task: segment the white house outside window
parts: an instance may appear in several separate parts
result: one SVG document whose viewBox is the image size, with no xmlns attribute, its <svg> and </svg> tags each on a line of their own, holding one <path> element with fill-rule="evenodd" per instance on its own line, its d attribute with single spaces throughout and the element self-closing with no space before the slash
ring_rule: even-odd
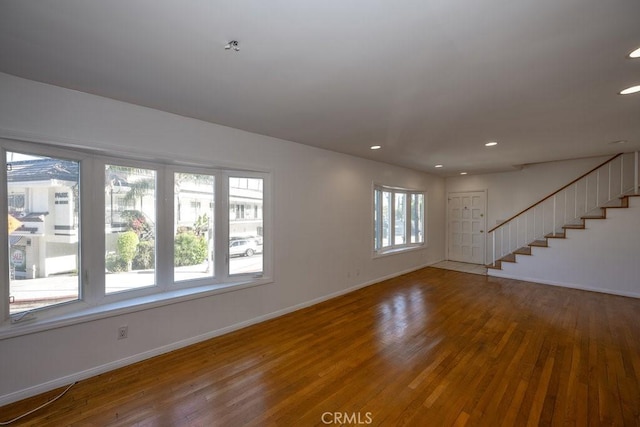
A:
<svg viewBox="0 0 640 427">
<path fill-rule="evenodd" d="M 12 151 L 6 151 L 6 175 L 9 243 L 1 247 L 9 250 L 9 277 L 3 278 L 9 281 L 9 301 L 10 313 L 41 308 L 78 300 L 80 296 L 80 286 L 78 272 L 80 226 L 76 222 L 79 204 L 80 162 L 61 158 L 25 154 Z"/>
</svg>

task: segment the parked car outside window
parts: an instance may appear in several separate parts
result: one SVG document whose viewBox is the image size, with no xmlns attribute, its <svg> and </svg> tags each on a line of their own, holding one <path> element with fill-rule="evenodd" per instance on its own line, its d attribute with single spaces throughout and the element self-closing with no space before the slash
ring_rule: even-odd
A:
<svg viewBox="0 0 640 427">
<path fill-rule="evenodd" d="M 245 256 L 249 257 L 254 255 L 256 253 L 261 252 L 262 246 L 258 245 L 255 239 L 243 239 L 241 240 L 234 240 L 230 241 L 229 250 L 229 256 Z"/>
</svg>

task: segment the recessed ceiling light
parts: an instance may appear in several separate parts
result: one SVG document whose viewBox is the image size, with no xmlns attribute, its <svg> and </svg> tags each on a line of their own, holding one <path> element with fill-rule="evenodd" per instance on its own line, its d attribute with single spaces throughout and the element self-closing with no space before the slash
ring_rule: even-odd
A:
<svg viewBox="0 0 640 427">
<path fill-rule="evenodd" d="M 467 172 L 460 172 L 460 175 L 467 175 Z"/>
<path fill-rule="evenodd" d="M 377 150 L 381 148 L 381 146 L 379 145 L 374 145 L 369 148 L 372 150 Z"/>
<path fill-rule="evenodd" d="M 435 165 L 435 168 L 443 168 L 443 165 L 442 164 L 439 164 Z"/>
<path fill-rule="evenodd" d="M 636 85 L 638 86 L 633 86 L 623 90 L 619 92 L 619 94 L 624 95 L 632 94 L 635 93 L 640 92 L 640 85 Z"/>
<path fill-rule="evenodd" d="M 486 142 L 485 146 L 489 147 L 493 146 L 495 146 L 499 143 L 498 142 L 492 141 L 487 143 Z"/>
<path fill-rule="evenodd" d="M 637 48 L 637 49 L 630 53 L 629 56 L 631 58 L 640 58 L 640 48 Z"/>
</svg>

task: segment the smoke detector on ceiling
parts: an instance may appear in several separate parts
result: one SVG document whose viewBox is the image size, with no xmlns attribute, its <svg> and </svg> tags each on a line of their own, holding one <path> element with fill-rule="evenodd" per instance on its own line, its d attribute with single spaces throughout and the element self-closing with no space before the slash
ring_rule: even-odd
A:
<svg viewBox="0 0 640 427">
<path fill-rule="evenodd" d="M 225 50 L 232 50 L 237 52 L 240 50 L 238 41 L 237 40 L 233 40 L 224 46 Z"/>
</svg>

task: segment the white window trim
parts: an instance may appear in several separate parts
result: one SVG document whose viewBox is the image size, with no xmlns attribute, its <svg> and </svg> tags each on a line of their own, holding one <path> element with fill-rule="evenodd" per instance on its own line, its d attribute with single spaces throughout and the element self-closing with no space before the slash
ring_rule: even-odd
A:
<svg viewBox="0 0 640 427">
<path fill-rule="evenodd" d="M 79 299 L 72 301 L 10 315 L 8 302 L 10 290 L 8 248 L 0 249 L 0 267 L 8 277 L 0 277 L 0 340 L 16 336 L 151 308 L 266 284 L 273 282 L 272 227 L 272 175 L 270 171 L 245 170 L 241 168 L 203 167 L 174 160 L 141 161 L 139 154 L 129 158 L 121 153 L 110 156 L 87 149 L 72 150 L 52 145 L 0 139 L 0 166 L 6 171 L 6 151 L 12 151 L 44 156 L 62 158 L 80 162 L 80 244 Z M 107 163 L 156 170 L 156 224 L 171 224 L 171 227 L 156 227 L 156 285 L 105 295 L 104 256 L 104 195 L 98 189 L 104 186 L 104 168 Z M 216 236 L 214 242 L 216 253 L 227 256 L 216 256 L 215 277 L 175 282 L 173 266 L 173 197 L 175 172 L 197 173 L 215 176 L 215 212 Z M 256 177 L 263 179 L 263 224 L 264 236 L 263 271 L 259 274 L 228 274 L 228 176 Z M 0 209 L 7 213 L 7 182 L 3 177 L 0 189 Z M 7 227 L 0 227 L 0 239 L 8 240 Z M 11 323 L 23 313 L 30 313 L 23 322 Z"/>
<path fill-rule="evenodd" d="M 427 245 L 426 229 L 427 225 L 426 210 L 427 212 L 427 192 L 422 190 L 411 189 L 378 184 L 374 183 L 372 194 L 372 228 L 373 232 L 372 245 L 372 258 L 378 258 L 413 251 L 425 249 Z M 382 239 L 382 229 L 376 228 L 375 220 L 376 200 L 376 193 L 379 191 L 392 193 L 391 204 L 392 208 L 391 219 L 389 226 L 391 242 L 393 242 L 395 230 L 395 193 L 405 194 L 407 202 L 407 213 L 405 219 L 405 240 L 409 241 L 408 243 L 398 244 L 393 243 L 385 247 L 376 248 L 376 234 L 378 234 L 378 238 Z M 423 230 L 423 241 L 416 243 L 410 243 L 411 233 L 411 194 L 419 194 L 423 195 L 422 215 L 423 222 L 422 226 Z M 379 209 L 379 216 L 382 221 L 382 207 L 380 204 Z"/>
</svg>

